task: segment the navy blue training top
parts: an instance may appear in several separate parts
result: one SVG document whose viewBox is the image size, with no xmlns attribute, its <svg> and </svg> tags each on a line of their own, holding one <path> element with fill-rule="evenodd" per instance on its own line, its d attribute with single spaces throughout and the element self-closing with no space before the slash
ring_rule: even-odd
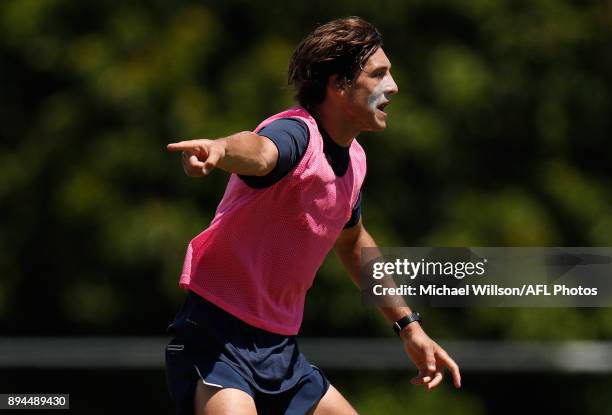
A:
<svg viewBox="0 0 612 415">
<path fill-rule="evenodd" d="M 264 176 L 254 176 L 238 175 L 246 184 L 254 188 L 263 188 L 273 185 L 284 177 L 300 162 L 306 151 L 309 140 L 309 130 L 305 123 L 301 120 L 293 118 L 284 118 L 273 121 L 257 133 L 268 138 L 277 146 L 279 155 L 277 163 L 271 172 Z M 348 169 L 350 158 L 348 147 L 343 147 L 335 143 L 319 123 L 319 130 L 323 138 L 324 153 L 329 164 L 337 177 L 342 177 Z M 361 209 L 362 191 L 359 196 L 352 211 L 351 217 L 343 228 L 348 228 L 357 224 L 361 215 Z"/>
</svg>

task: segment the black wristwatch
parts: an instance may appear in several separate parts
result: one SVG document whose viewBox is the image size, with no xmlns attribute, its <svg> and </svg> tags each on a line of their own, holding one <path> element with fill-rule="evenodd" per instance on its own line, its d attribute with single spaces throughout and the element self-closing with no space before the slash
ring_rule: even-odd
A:
<svg viewBox="0 0 612 415">
<path fill-rule="evenodd" d="M 409 324 L 416 321 L 420 323 L 422 322 L 421 314 L 415 311 L 413 313 L 398 320 L 393 324 L 393 328 L 396 334 L 399 336 L 402 329 L 406 327 Z"/>
</svg>

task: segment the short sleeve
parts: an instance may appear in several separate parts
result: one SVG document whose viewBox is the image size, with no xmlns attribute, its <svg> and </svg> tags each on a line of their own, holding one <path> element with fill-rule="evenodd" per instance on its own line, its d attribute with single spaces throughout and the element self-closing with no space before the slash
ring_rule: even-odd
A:
<svg viewBox="0 0 612 415">
<path fill-rule="evenodd" d="M 359 195 L 354 207 L 353 207 L 351 216 L 348 222 L 345 224 L 344 229 L 350 228 L 354 226 L 359 222 L 361 215 L 361 207 L 362 195 L 362 191 L 360 191 Z"/>
<path fill-rule="evenodd" d="M 255 188 L 263 188 L 268 187 L 278 182 L 284 177 L 298 164 L 305 154 L 308 145 L 309 137 L 309 130 L 305 123 L 301 120 L 294 118 L 284 118 L 273 121 L 258 132 L 259 135 L 269 138 L 277 147 L 279 156 L 276 164 L 273 170 L 265 176 L 258 176 L 238 175 L 249 186 Z"/>
</svg>

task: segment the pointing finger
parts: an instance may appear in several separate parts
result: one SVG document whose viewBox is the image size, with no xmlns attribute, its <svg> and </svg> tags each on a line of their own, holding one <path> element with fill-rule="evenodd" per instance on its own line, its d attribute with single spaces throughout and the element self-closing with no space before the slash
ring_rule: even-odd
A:
<svg viewBox="0 0 612 415">
<path fill-rule="evenodd" d="M 167 150 L 172 151 L 184 151 L 193 150 L 197 149 L 198 145 L 192 142 L 188 141 L 182 141 L 175 143 L 171 143 L 167 145 Z"/>
</svg>

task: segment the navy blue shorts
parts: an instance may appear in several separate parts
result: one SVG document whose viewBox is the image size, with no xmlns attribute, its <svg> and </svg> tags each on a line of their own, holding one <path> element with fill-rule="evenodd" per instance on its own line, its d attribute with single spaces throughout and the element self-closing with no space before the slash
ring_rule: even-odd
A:
<svg viewBox="0 0 612 415">
<path fill-rule="evenodd" d="M 329 382 L 320 369 L 310 364 L 299 351 L 295 336 L 286 336 L 273 333 L 251 326 L 195 294 L 190 292 L 183 306 L 168 329 L 175 336 L 166 347 L 166 373 L 169 392 L 176 405 L 178 415 L 193 414 L 193 403 L 195 388 L 199 380 L 212 387 L 240 389 L 253 397 L 258 413 L 265 414 L 304 415 L 323 397 L 329 387 Z"/>
</svg>

